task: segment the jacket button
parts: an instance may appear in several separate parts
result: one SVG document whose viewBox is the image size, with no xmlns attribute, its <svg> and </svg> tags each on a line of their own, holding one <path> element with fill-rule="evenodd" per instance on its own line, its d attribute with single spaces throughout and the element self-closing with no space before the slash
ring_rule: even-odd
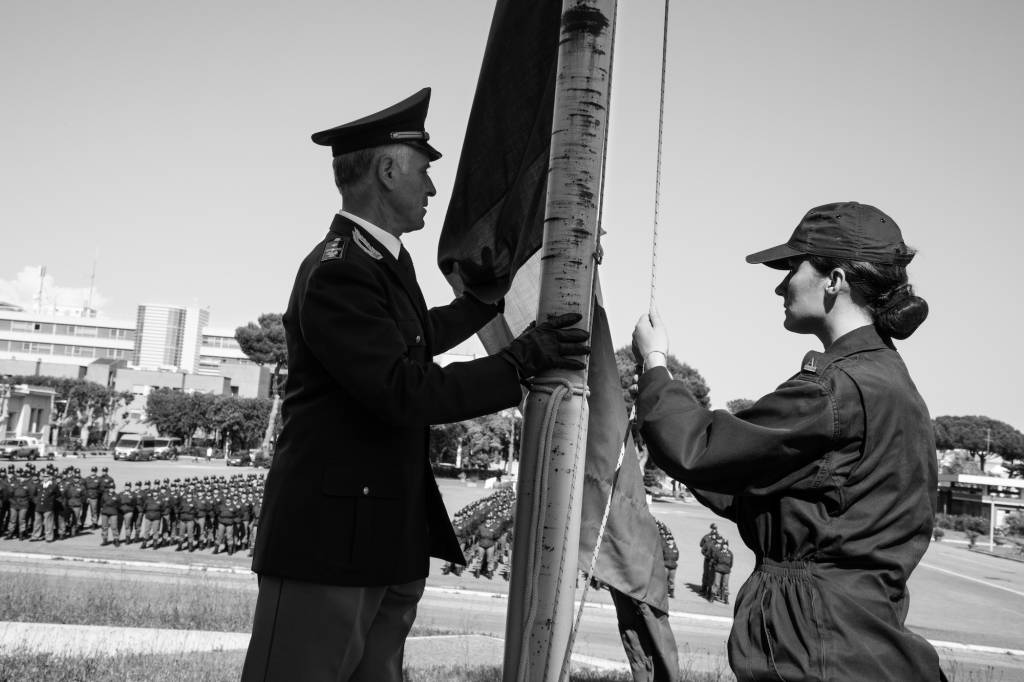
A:
<svg viewBox="0 0 1024 682">
<path fill-rule="evenodd" d="M 369 495 L 370 490 L 369 487 L 363 487 L 362 492 L 363 495 Z"/>
<path fill-rule="evenodd" d="M 414 340 L 415 343 L 420 343 L 421 341 L 421 336 L 419 335 L 417 335 Z"/>
</svg>

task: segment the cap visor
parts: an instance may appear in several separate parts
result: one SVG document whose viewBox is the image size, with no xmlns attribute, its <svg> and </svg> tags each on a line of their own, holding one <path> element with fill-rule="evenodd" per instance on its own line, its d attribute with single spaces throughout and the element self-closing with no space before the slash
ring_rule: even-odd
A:
<svg viewBox="0 0 1024 682">
<path fill-rule="evenodd" d="M 763 264 L 776 269 L 788 269 L 787 261 L 792 258 L 796 257 L 800 257 L 805 255 L 785 244 L 777 246 L 751 254 L 746 257 L 746 262 L 752 264 Z"/>
</svg>

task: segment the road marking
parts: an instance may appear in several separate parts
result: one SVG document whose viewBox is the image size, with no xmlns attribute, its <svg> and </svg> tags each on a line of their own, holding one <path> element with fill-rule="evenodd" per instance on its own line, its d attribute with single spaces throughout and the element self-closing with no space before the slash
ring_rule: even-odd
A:
<svg viewBox="0 0 1024 682">
<path fill-rule="evenodd" d="M 995 589 L 1002 590 L 1024 598 L 1024 592 L 1019 591 L 1014 589 L 996 584 L 947 569 L 923 562 L 918 565 L 970 581 Z"/>
</svg>

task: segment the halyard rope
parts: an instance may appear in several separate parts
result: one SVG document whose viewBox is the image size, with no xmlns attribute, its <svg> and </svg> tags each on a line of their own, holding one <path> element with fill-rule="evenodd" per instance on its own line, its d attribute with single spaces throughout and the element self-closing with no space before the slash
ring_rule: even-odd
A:
<svg viewBox="0 0 1024 682">
<path fill-rule="evenodd" d="M 660 205 L 665 98 L 670 0 L 665 0 L 664 11 L 661 71 L 655 193 L 653 222 L 649 311 L 652 315 L 655 310 L 658 234 Z M 605 530 L 610 513 L 615 488 L 626 450 L 626 432 L 624 436 L 609 490 L 608 496 L 592 553 L 590 564 L 585 576 L 585 580 L 578 610 L 568 641 L 560 677 L 563 681 L 568 678 L 571 654 L 584 610 L 591 580 L 596 569 Z M 637 415 L 635 402 L 631 409 L 628 423 L 632 423 Z M 602 196 L 605 180 L 602 176 Z"/>
</svg>

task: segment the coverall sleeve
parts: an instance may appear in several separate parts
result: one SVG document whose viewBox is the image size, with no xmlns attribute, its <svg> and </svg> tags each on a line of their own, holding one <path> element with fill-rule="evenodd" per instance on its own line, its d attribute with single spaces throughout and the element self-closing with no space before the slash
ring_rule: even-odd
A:
<svg viewBox="0 0 1024 682">
<path fill-rule="evenodd" d="M 374 407 L 375 415 L 384 422 L 407 427 L 412 418 L 428 424 L 455 422 L 516 405 L 522 397 L 515 369 L 498 355 L 451 364 L 443 368 L 424 357 L 414 357 L 409 332 L 392 316 L 385 288 L 368 269 L 350 261 L 339 260 L 315 267 L 308 279 L 305 294 L 299 310 L 299 325 L 305 342 L 336 383 L 354 399 Z M 417 330 L 419 322 L 409 321 Z"/>
<path fill-rule="evenodd" d="M 786 382 L 742 412 L 742 418 L 723 410 L 708 410 L 700 405 L 682 382 L 672 379 L 665 368 L 655 368 L 644 373 L 639 382 L 638 418 L 644 438 L 657 464 L 667 473 L 692 488 L 731 495 L 766 495 L 803 486 L 812 487 L 820 483 L 822 456 L 831 451 L 838 436 L 838 415 L 832 396 L 825 383 L 799 377 Z"/>
</svg>

